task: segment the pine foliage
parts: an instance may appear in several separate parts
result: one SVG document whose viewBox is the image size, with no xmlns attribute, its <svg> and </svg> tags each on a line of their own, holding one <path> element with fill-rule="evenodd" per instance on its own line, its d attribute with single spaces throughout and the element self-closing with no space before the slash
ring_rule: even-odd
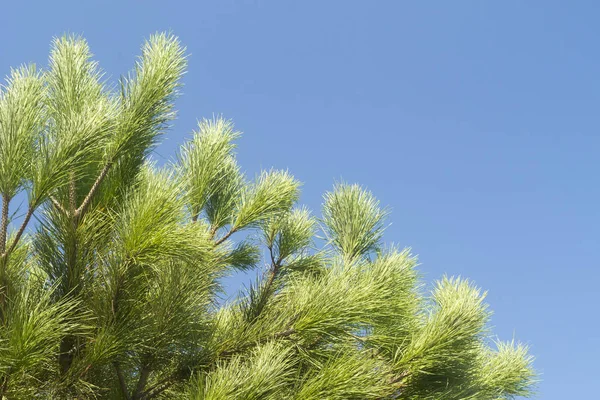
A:
<svg viewBox="0 0 600 400">
<path fill-rule="evenodd" d="M 220 117 L 201 121 L 191 140 L 183 145 L 175 163 L 159 168 L 150 160 L 150 153 L 175 116 L 173 105 L 186 67 L 185 50 L 172 34 L 155 34 L 144 45 L 133 70 L 114 88 L 106 82 L 83 37 L 65 36 L 53 41 L 47 71 L 26 65 L 13 70 L 0 90 L 0 192 L 2 203 L 0 226 L 0 399 L 176 399 L 216 400 L 457 399 L 499 400 L 531 395 L 536 377 L 526 345 L 497 341 L 491 333 L 485 295 L 469 280 L 445 276 L 428 292 L 422 285 L 411 251 L 382 244 L 388 213 L 370 192 L 360 186 L 341 183 L 325 194 L 321 219 L 298 204 L 300 184 L 288 171 L 268 170 L 249 180 L 236 163 L 235 142 L 240 135 L 231 122 Z M 239 270 L 257 272 L 257 279 L 233 301 L 222 304 L 222 277 Z"/>
</svg>

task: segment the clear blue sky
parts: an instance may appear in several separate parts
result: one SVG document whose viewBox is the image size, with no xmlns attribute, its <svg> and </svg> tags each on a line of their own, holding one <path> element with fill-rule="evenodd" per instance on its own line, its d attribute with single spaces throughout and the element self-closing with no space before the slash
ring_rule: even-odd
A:
<svg viewBox="0 0 600 400">
<path fill-rule="evenodd" d="M 420 256 L 422 273 L 429 282 L 446 274 L 468 276 L 488 291 L 496 333 L 503 339 L 517 338 L 531 345 L 542 380 L 539 398 L 548 400 L 591 399 L 597 391 L 600 328 L 598 303 L 600 216 L 599 212 L 600 88 L 600 4 L 592 1 L 437 1 L 429 2 L 379 1 L 235 1 L 86 1 L 2 2 L 0 32 L 0 74 L 5 75 L 11 66 L 31 61 L 45 66 L 51 37 L 66 32 L 84 33 L 103 68 L 114 78 L 130 69 L 143 38 L 158 30 L 172 30 L 187 45 L 190 56 L 183 97 L 178 102 L 180 117 L 157 153 L 168 160 L 195 126 L 197 118 L 223 113 L 246 133 L 238 145 L 241 163 L 251 176 L 262 167 L 288 168 L 304 183 L 303 202 L 318 211 L 322 195 L 336 179 L 362 183 L 393 209 L 386 240 L 412 247 Z"/>
</svg>

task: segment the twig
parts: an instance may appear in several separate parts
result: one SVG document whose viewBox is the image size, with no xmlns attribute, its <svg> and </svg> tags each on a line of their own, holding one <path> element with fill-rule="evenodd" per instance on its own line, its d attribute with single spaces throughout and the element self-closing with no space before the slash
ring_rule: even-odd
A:
<svg viewBox="0 0 600 400">
<path fill-rule="evenodd" d="M 86 211 L 87 208 L 91 202 L 93 198 L 99 187 L 107 175 L 113 163 L 109 161 L 103 168 L 100 173 L 96 180 L 90 189 L 89 193 L 87 194 L 82 203 L 75 211 L 75 214 L 78 216 Z"/>
<path fill-rule="evenodd" d="M 76 192 L 76 180 L 74 172 L 70 172 L 69 185 L 69 210 L 71 215 L 75 217 L 77 205 Z"/>
<path fill-rule="evenodd" d="M 49 197 L 53 205 L 63 213 L 68 215 L 68 211 L 59 203 L 57 199 L 52 196 Z"/>
<path fill-rule="evenodd" d="M 275 260 L 275 259 L 272 246 L 269 246 L 270 257 L 271 259 L 272 264 L 270 274 L 269 272 L 269 277 L 266 283 L 266 287 L 265 288 L 267 293 L 269 292 L 274 280 L 279 272 L 281 268 L 281 258 L 280 256 L 278 260 Z"/>
<path fill-rule="evenodd" d="M 6 243 L 8 227 L 9 209 L 9 205 L 10 199 L 7 195 L 3 194 L 2 197 L 2 210 L 0 226 L 0 255 L 3 255 L 6 248 Z"/>
<path fill-rule="evenodd" d="M 218 229 L 218 227 L 216 226 L 211 225 L 210 228 L 210 239 L 213 240 L 215 236 Z"/>
<path fill-rule="evenodd" d="M 216 245 L 218 246 L 219 245 L 229 238 L 231 235 L 237 231 L 237 229 L 233 228 L 229 231 L 229 232 L 222 237 L 216 241 Z"/>
<path fill-rule="evenodd" d="M 13 251 L 24 232 L 35 210 L 35 207 L 30 205 L 24 220 L 15 237 L 11 244 L 8 248 L 2 255 L 4 258 L 8 255 Z"/>
</svg>

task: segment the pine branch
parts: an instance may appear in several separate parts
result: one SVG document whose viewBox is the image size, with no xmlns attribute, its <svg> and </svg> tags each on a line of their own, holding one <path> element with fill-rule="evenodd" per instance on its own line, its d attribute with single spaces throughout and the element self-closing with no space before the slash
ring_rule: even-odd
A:
<svg viewBox="0 0 600 400">
<path fill-rule="evenodd" d="M 115 361 L 113 365 L 116 371 L 121 391 L 126 400 L 130 400 L 130 396 L 129 396 L 126 382 L 122 371 L 119 363 Z"/>
<path fill-rule="evenodd" d="M 0 255 L 4 255 L 6 248 L 6 243 L 8 227 L 9 211 L 9 205 L 10 199 L 7 195 L 3 194 L 2 197 L 2 209 L 0 227 Z"/>
<path fill-rule="evenodd" d="M 132 400 L 140 400 L 142 397 L 143 392 L 147 384 L 148 379 L 151 371 L 147 366 L 143 366 L 140 371 L 140 375 L 136 387 L 135 391 L 132 396 L 131 395 Z"/>
<path fill-rule="evenodd" d="M 146 391 L 141 394 L 140 400 L 148 400 L 156 397 L 171 387 L 175 382 L 171 377 L 157 384 L 150 389 Z"/>
<path fill-rule="evenodd" d="M 260 315 L 263 311 L 265 307 L 269 297 L 273 294 L 273 284 L 282 267 L 281 262 L 281 258 L 275 260 L 272 246 L 268 246 L 271 260 L 271 267 L 269 272 L 268 277 L 263 287 L 260 288 L 259 297 L 256 307 L 251 307 L 252 313 L 250 316 L 252 321 L 256 321 Z"/>
<path fill-rule="evenodd" d="M 238 230 L 234 228 L 232 228 L 229 232 L 215 242 L 216 246 L 220 245 L 221 244 L 230 237 L 232 237 L 230 236 Z"/>
<path fill-rule="evenodd" d="M 265 288 L 267 293 L 269 293 L 271 287 L 282 266 L 281 265 L 281 257 L 279 257 L 276 261 L 275 259 L 272 246 L 269 246 L 269 249 L 272 266 L 271 264 L 271 270 Z"/>
<path fill-rule="evenodd" d="M 64 214 L 67 215 L 68 213 L 68 212 L 60 203 L 57 199 L 52 196 L 49 196 L 50 200 L 53 205 Z"/>
<path fill-rule="evenodd" d="M 69 205 L 70 209 L 69 210 L 71 215 L 74 216 L 76 215 L 76 180 L 74 172 L 70 172 L 69 185 Z"/>
<path fill-rule="evenodd" d="M 179 370 L 167 377 L 158 382 L 148 389 L 139 395 L 139 400 L 148 400 L 156 397 L 163 392 L 167 390 L 179 380 L 182 380 L 182 374 L 184 379 L 190 378 L 188 377 L 191 376 L 191 372 L 188 368 L 184 370 Z"/>
<path fill-rule="evenodd" d="M 266 343 L 270 340 L 287 339 L 291 336 L 296 333 L 295 328 L 291 327 L 290 328 L 272 335 L 266 336 L 256 341 L 247 344 L 236 349 L 223 351 L 218 354 L 217 358 L 227 358 L 240 353 L 252 347 Z"/>
<path fill-rule="evenodd" d="M 286 339 L 296 333 L 295 328 L 290 328 L 275 334 L 237 349 L 229 351 L 224 351 L 218 354 L 216 358 L 228 358 L 236 354 L 238 354 L 246 350 L 251 347 L 265 343 L 273 339 Z M 156 397 L 168 389 L 178 381 L 179 374 L 174 374 L 162 380 L 141 394 L 138 400 L 148 400 Z"/>
<path fill-rule="evenodd" d="M 24 219 L 16 235 L 11 244 L 8 248 L 2 255 L 2 257 L 7 257 L 14 249 L 17 245 L 27 226 L 35 210 L 35 207 L 30 206 Z"/>
<path fill-rule="evenodd" d="M 87 194 L 82 203 L 75 211 L 75 214 L 79 216 L 84 213 L 91 202 L 95 194 L 98 190 L 101 184 L 106 177 L 113 163 L 110 160 L 103 168 L 100 173 L 96 180 L 90 189 L 89 193 Z"/>
</svg>

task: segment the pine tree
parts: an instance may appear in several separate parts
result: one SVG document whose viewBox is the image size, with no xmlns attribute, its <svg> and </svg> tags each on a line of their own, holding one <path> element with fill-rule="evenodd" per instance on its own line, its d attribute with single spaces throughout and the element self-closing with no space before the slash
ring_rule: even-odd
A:
<svg viewBox="0 0 600 400">
<path fill-rule="evenodd" d="M 481 291 L 465 278 L 442 278 L 430 293 L 423 289 L 411 251 L 381 244 L 388 213 L 369 192 L 359 186 L 341 183 L 325 196 L 320 220 L 298 204 L 300 183 L 286 171 L 266 170 L 254 179 L 246 178 L 235 160 L 235 141 L 240 134 L 230 121 L 220 118 L 201 121 L 191 140 L 183 145 L 176 161 L 158 168 L 148 156 L 175 115 L 173 105 L 186 65 L 185 50 L 172 35 L 156 34 L 146 42 L 132 72 L 121 79 L 116 89 L 107 84 L 84 39 L 76 36 L 59 37 L 52 44 L 48 69 L 41 72 L 31 65 L 13 69 L 0 93 L 0 191 L 2 202 L 0 229 L 0 399 L 140 399 L 185 398 L 201 400 L 234 399 L 506 399 L 530 395 L 536 378 L 526 345 L 494 340 L 488 325 L 490 314 Z M 257 271 L 257 280 L 233 302 L 221 304 L 222 276 L 239 271 Z"/>
</svg>

